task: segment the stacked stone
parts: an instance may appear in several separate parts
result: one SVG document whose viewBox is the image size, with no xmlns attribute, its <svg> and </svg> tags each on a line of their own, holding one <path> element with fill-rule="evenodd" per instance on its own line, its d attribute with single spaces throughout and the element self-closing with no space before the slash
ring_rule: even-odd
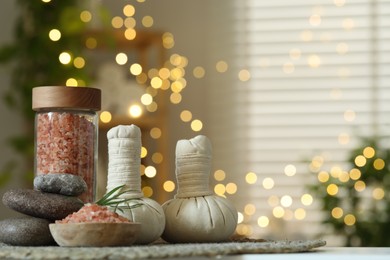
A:
<svg viewBox="0 0 390 260">
<path fill-rule="evenodd" d="M 85 204 L 77 197 L 87 190 L 87 185 L 81 177 L 70 174 L 47 174 L 34 177 L 34 189 L 13 189 L 6 192 L 3 196 L 2 200 L 4 205 L 20 213 L 25 214 L 24 217 L 8 219 L 0 221 L 0 241 L 7 244 L 18 246 L 39 246 L 54 245 L 55 242 L 51 235 L 49 228 L 49 224 L 57 220 L 65 218 L 68 215 L 79 210 Z"/>
</svg>

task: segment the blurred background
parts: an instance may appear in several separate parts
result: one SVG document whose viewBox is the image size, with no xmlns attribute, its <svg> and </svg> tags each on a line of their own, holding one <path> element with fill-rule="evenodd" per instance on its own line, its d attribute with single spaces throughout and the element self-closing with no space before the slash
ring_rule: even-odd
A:
<svg viewBox="0 0 390 260">
<path fill-rule="evenodd" d="M 175 196 L 176 188 L 174 152 L 177 140 L 191 138 L 199 134 L 209 136 L 213 146 L 213 168 L 210 174 L 210 189 L 232 201 L 240 213 L 236 236 L 273 239 L 301 239 L 324 238 L 332 246 L 390 246 L 390 90 L 390 0 L 296 0 L 256 1 L 252 0 L 206 1 L 153 0 L 111 1 L 5 0 L 0 3 L 0 117 L 0 194 L 11 188 L 31 188 L 33 176 L 33 136 L 34 114 L 31 108 L 31 88 L 42 85 L 92 86 L 103 90 L 103 105 L 100 113 L 98 187 L 98 196 L 105 192 L 107 169 L 107 130 L 119 124 L 137 124 L 142 130 L 143 141 L 141 173 L 143 193 L 161 203 Z M 13 216 L 13 212 L 1 205 L 0 219 Z"/>
</svg>

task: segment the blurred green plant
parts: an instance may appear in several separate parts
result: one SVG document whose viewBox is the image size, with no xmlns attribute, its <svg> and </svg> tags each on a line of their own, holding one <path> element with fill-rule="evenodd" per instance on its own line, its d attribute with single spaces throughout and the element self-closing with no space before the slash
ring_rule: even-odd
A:
<svg viewBox="0 0 390 260">
<path fill-rule="evenodd" d="M 88 77 L 85 68 L 76 68 L 73 63 L 63 64 L 59 61 L 59 55 L 66 50 L 73 58 L 82 55 L 83 45 L 80 36 L 86 28 L 86 24 L 80 20 L 81 11 L 76 0 L 52 1 L 46 3 L 42 1 L 18 0 L 17 4 L 19 11 L 15 24 L 13 41 L 0 47 L 0 63 L 11 71 L 12 77 L 3 99 L 9 108 L 14 110 L 23 118 L 25 125 L 22 134 L 11 137 L 8 142 L 15 152 L 24 158 L 26 165 L 17 164 L 15 159 L 6 164 L 0 171 L 0 186 L 11 178 L 12 172 L 17 171 L 25 172 L 24 176 L 29 180 L 33 177 L 34 123 L 34 113 L 32 109 L 32 87 L 47 85 L 65 85 L 68 78 L 73 78 L 88 83 Z M 57 41 L 50 40 L 49 33 L 52 29 L 56 29 L 62 34 Z"/>
<path fill-rule="evenodd" d="M 358 148 L 352 151 L 348 160 L 350 167 L 346 172 L 339 168 L 335 168 L 329 172 L 325 171 L 319 171 L 317 178 L 319 182 L 309 187 L 314 195 L 320 201 L 325 217 L 323 223 L 328 226 L 337 234 L 345 237 L 345 246 L 386 247 L 390 245 L 390 150 L 382 147 L 377 139 L 364 139 L 362 145 Z"/>
</svg>

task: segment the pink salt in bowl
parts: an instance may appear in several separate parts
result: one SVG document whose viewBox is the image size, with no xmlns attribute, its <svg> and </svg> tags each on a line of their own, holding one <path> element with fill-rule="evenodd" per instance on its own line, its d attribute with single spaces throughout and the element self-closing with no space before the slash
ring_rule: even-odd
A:
<svg viewBox="0 0 390 260">
<path fill-rule="evenodd" d="M 59 246 L 68 247 L 104 247 L 125 246 L 129 246 L 133 244 L 137 238 L 138 234 L 140 233 L 141 225 L 140 223 L 62 223 L 54 224 L 55 223 L 49 225 L 50 231 L 54 239 Z"/>
</svg>

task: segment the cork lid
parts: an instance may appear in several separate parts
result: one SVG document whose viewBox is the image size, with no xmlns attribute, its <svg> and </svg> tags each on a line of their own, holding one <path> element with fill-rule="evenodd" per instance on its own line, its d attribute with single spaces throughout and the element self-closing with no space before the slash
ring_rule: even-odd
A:
<svg viewBox="0 0 390 260">
<path fill-rule="evenodd" d="M 42 86 L 33 88 L 32 95 L 32 109 L 36 111 L 41 109 L 48 108 L 65 108 L 82 109 L 86 109 L 90 110 L 97 111 L 101 109 L 101 91 L 100 89 L 85 87 L 76 87 L 54 86 Z"/>
</svg>

